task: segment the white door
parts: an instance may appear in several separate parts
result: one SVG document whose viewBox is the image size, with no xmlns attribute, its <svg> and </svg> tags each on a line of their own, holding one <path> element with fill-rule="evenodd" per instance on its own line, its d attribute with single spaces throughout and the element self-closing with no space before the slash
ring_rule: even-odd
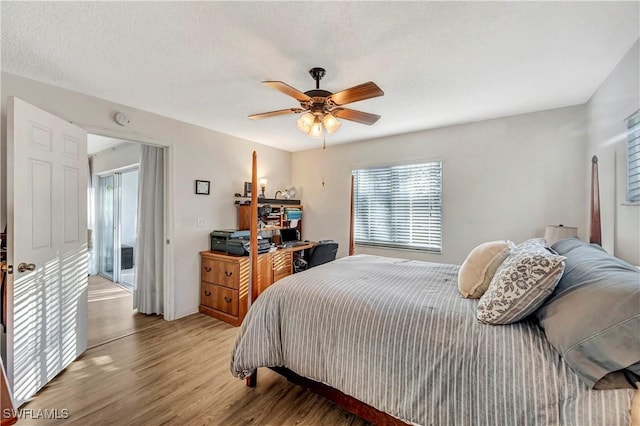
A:
<svg viewBox="0 0 640 426">
<path fill-rule="evenodd" d="M 13 275 L 8 275 L 7 300 L 7 372 L 16 405 L 20 406 L 87 349 L 87 176 L 86 131 L 17 98 L 9 97 L 7 104 L 7 185 L 8 263 L 13 266 Z"/>
</svg>

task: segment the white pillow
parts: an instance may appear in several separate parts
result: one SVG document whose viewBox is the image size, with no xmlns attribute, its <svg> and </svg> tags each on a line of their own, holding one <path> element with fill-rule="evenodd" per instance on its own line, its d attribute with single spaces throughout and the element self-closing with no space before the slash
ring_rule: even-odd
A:
<svg viewBox="0 0 640 426">
<path fill-rule="evenodd" d="M 476 299 L 481 297 L 487 289 L 496 271 L 509 254 L 512 247 L 513 243 L 507 240 L 482 243 L 473 249 L 466 258 L 461 267 L 458 274 L 458 285 L 460 294 L 466 298 Z"/>
</svg>

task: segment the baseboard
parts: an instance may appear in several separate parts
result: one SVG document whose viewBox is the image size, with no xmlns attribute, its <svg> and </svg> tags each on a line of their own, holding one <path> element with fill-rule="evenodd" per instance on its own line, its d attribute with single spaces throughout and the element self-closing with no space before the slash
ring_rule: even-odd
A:
<svg viewBox="0 0 640 426">
<path fill-rule="evenodd" d="M 176 312 L 174 320 L 176 320 L 190 315 L 195 314 L 199 312 L 198 308 L 197 307 L 193 310 L 190 310 L 186 311 Z"/>
</svg>

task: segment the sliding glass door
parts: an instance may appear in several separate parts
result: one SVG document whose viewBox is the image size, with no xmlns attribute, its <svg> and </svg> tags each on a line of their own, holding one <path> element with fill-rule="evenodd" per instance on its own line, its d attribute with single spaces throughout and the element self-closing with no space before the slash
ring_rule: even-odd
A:
<svg viewBox="0 0 640 426">
<path fill-rule="evenodd" d="M 116 283 L 133 290 L 134 288 L 136 237 L 137 216 L 138 168 L 100 176 L 99 181 L 99 202 L 97 220 L 100 232 L 98 245 L 99 249 L 98 254 L 99 273 Z"/>
<path fill-rule="evenodd" d="M 114 258 L 115 236 L 114 229 L 115 219 L 114 214 L 115 200 L 114 191 L 115 175 L 101 176 L 99 179 L 99 197 L 98 220 L 99 227 L 98 256 L 99 273 L 115 282 L 114 275 Z"/>
<path fill-rule="evenodd" d="M 121 201 L 119 206 L 120 228 L 120 277 L 119 281 L 124 285 L 132 289 L 134 288 L 134 256 L 136 249 L 137 220 L 138 202 L 138 169 L 122 172 L 120 177 Z"/>
</svg>

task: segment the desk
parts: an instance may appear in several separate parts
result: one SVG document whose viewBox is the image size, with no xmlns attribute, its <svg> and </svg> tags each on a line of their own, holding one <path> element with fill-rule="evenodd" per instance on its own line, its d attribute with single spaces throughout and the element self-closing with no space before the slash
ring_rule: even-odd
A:
<svg viewBox="0 0 640 426">
<path fill-rule="evenodd" d="M 304 251 L 312 248 L 317 244 L 314 242 L 310 242 L 307 244 L 280 248 L 272 253 L 273 257 L 274 275 L 273 282 L 275 282 L 295 272 L 295 268 L 294 265 L 297 259 L 306 257 L 306 253 Z"/>
<path fill-rule="evenodd" d="M 246 315 L 248 305 L 249 285 L 249 271 L 250 267 L 249 256 L 235 256 L 213 251 L 201 251 L 200 255 L 201 283 L 199 312 L 209 315 L 235 326 L 239 326 Z M 308 244 L 283 248 L 258 255 L 258 295 L 274 282 L 292 274 L 294 255 L 298 255 L 303 251 L 311 248 L 316 244 L 310 241 Z"/>
<path fill-rule="evenodd" d="M 279 247 L 277 251 L 285 250 L 289 250 L 294 252 L 309 249 L 314 247 L 317 243 L 313 242 L 308 242 L 307 244 L 294 246 L 292 247 Z"/>
</svg>

